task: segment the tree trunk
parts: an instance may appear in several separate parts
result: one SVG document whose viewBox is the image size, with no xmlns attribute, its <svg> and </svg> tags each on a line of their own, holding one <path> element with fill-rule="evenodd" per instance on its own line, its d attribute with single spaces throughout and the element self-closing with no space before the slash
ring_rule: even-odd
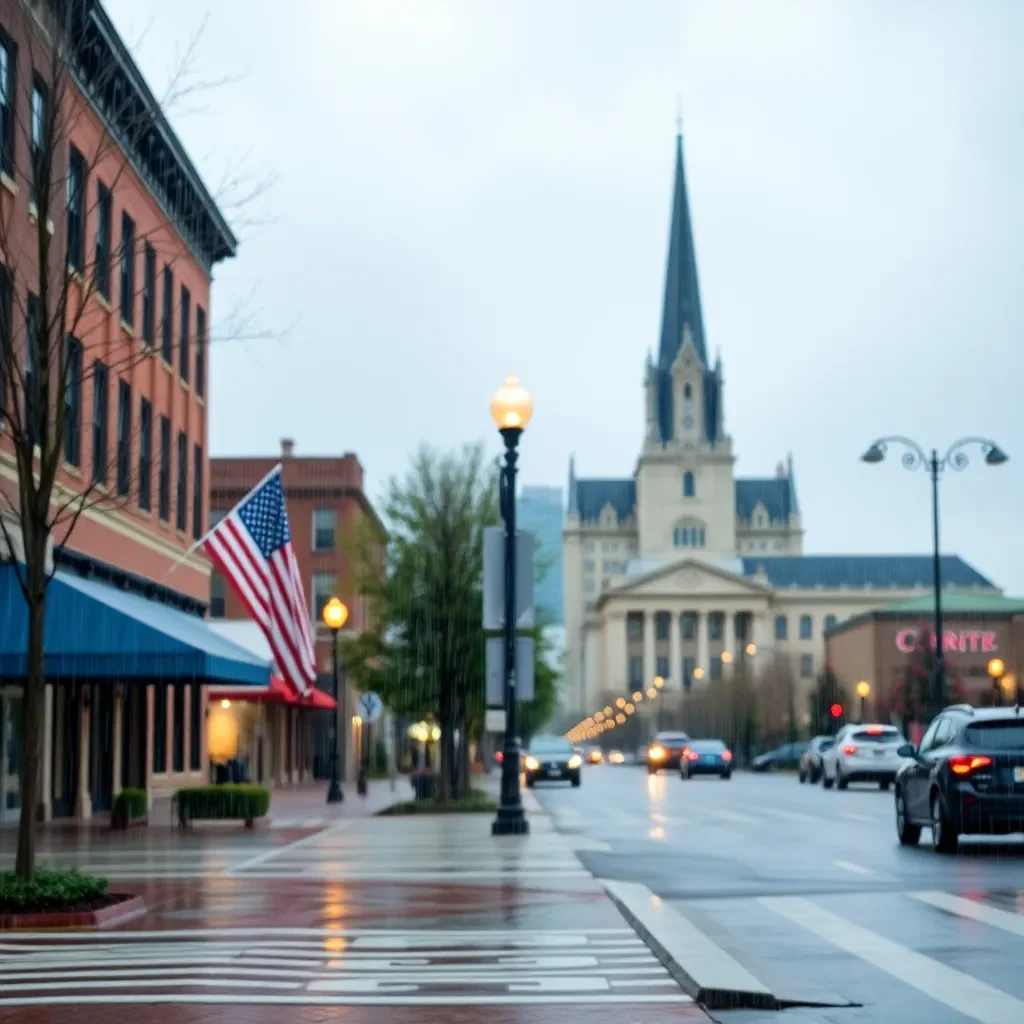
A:
<svg viewBox="0 0 1024 1024">
<path fill-rule="evenodd" d="M 33 573 L 29 573 L 28 587 L 31 600 L 28 607 L 27 666 L 23 711 L 23 756 L 21 770 L 21 805 L 15 871 L 20 879 L 31 882 L 35 874 L 37 814 L 41 773 L 45 686 L 44 671 L 44 640 L 45 586 L 34 587 Z"/>
<path fill-rule="evenodd" d="M 445 677 L 441 682 L 438 715 L 441 732 L 439 758 L 439 797 L 444 801 L 452 798 L 452 771 L 454 760 L 454 729 L 455 725 L 454 704 L 454 687 L 449 677 Z"/>
<path fill-rule="evenodd" d="M 470 789 L 471 766 L 470 761 L 470 743 L 468 729 L 468 719 L 465 713 L 461 713 L 459 724 L 460 741 L 457 774 L 457 793 L 459 797 L 468 796 Z"/>
</svg>

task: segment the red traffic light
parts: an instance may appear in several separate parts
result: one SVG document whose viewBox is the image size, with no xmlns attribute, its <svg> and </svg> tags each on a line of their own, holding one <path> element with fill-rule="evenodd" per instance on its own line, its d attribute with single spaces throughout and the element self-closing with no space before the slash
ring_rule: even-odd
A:
<svg viewBox="0 0 1024 1024">
<path fill-rule="evenodd" d="M 830 712 L 833 718 L 837 718 L 841 717 L 843 713 L 843 709 L 841 705 L 837 703 L 831 704 Z"/>
</svg>

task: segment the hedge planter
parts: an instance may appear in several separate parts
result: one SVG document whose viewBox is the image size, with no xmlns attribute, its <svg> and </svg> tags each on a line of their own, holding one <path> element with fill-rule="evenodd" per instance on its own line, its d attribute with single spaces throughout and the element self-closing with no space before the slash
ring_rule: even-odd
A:
<svg viewBox="0 0 1024 1024">
<path fill-rule="evenodd" d="M 270 804 L 270 790 L 264 787 L 244 784 L 226 784 L 184 789 L 176 792 L 175 799 L 179 824 L 183 829 L 189 827 L 195 821 L 243 821 L 246 828 L 253 828 L 256 820 L 267 815 Z"/>
<path fill-rule="evenodd" d="M 0 872 L 0 929 L 104 927 L 143 913 L 146 907 L 140 898 L 132 895 L 109 893 L 107 879 L 80 874 L 72 870 L 39 870 L 32 882 L 25 883 L 10 871 Z"/>
<path fill-rule="evenodd" d="M 133 826 L 148 825 L 148 796 L 145 790 L 135 789 L 126 789 L 121 791 L 115 799 L 111 814 L 111 828 L 123 830 Z"/>
</svg>

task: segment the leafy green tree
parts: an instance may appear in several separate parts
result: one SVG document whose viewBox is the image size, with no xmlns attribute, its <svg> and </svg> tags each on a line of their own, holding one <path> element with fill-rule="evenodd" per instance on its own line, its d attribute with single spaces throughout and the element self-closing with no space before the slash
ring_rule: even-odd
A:
<svg viewBox="0 0 1024 1024">
<path fill-rule="evenodd" d="M 479 444 L 455 453 L 438 453 L 425 446 L 417 452 L 405 477 L 389 481 L 382 514 L 388 536 L 385 565 L 364 535 L 356 547 L 357 588 L 373 608 L 374 625 L 345 647 L 347 671 L 362 690 L 375 689 L 394 712 L 433 718 L 440 727 L 440 795 L 444 798 L 461 796 L 468 787 L 470 733 L 478 732 L 483 713 L 484 661 L 482 622 L 483 529 L 498 522 L 496 471 Z M 456 748 L 456 730 L 462 740 Z"/>
</svg>

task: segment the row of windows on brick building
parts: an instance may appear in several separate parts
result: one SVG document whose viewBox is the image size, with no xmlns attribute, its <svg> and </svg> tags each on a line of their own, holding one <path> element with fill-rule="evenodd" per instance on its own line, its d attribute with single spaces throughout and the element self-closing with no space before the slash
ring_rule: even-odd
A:
<svg viewBox="0 0 1024 1024">
<path fill-rule="evenodd" d="M 135 222 L 126 210 L 121 211 L 119 314 L 122 324 L 135 334 L 137 265 L 140 255 L 143 263 L 141 302 L 141 341 L 150 348 L 156 344 L 157 254 L 148 241 L 139 249 L 135 235 Z M 87 164 L 81 152 L 70 144 L 67 181 L 67 263 L 70 271 L 83 274 L 86 263 L 87 220 L 86 199 L 88 193 Z M 16 48 L 0 27 L 0 170 L 14 180 L 16 132 L 14 126 Z M 96 192 L 93 276 L 96 293 L 109 304 L 113 298 L 111 266 L 114 212 L 114 197 L 109 186 L 97 177 Z M 35 205 L 37 168 L 41 167 L 49 100 L 46 83 L 34 74 L 31 101 L 31 155 L 30 210 Z M 174 272 L 166 261 L 162 269 L 161 357 L 170 365 L 174 365 Z M 180 285 L 178 370 L 182 381 L 189 383 L 192 376 L 192 303 L 188 287 Z M 196 304 L 194 333 L 195 345 L 194 387 L 198 396 L 205 395 L 206 310 Z"/>
<path fill-rule="evenodd" d="M 89 425 L 91 468 L 91 482 L 109 486 L 112 469 L 117 497 L 130 499 L 133 481 L 139 509 L 147 513 L 152 510 L 155 440 L 159 441 L 157 469 L 157 507 L 160 520 L 171 522 L 173 481 L 176 529 L 187 532 L 190 510 L 193 537 L 199 540 L 203 531 L 203 448 L 195 443 L 192 452 L 192 492 L 189 496 L 189 454 L 186 432 L 179 431 L 173 444 L 170 418 L 161 414 L 155 424 L 151 400 L 142 396 L 138 406 L 138 463 L 133 467 L 132 447 L 135 412 L 131 384 L 115 376 L 117 387 L 117 431 L 112 453 L 109 434 L 111 391 L 111 369 L 100 360 L 93 361 L 90 374 L 93 391 L 92 421 Z M 84 349 L 79 340 L 70 335 L 66 340 L 67 384 L 65 394 L 64 462 L 81 470 L 84 457 L 83 391 Z M 23 421 L 30 435 L 40 436 L 40 411 L 32 408 L 35 391 L 33 375 L 37 306 L 32 295 L 28 297 L 27 354 Z M 7 331 L 12 322 L 12 281 L 7 268 L 0 264 L 0 331 Z M 0 377 L 0 422 L 5 412 L 4 403 L 8 397 L 5 383 Z M 172 478 L 172 462 L 177 479 Z"/>
<path fill-rule="evenodd" d="M 708 616 L 708 635 L 711 640 L 722 640 L 725 634 L 725 614 L 720 612 L 711 612 Z M 683 640 L 695 640 L 697 636 L 697 612 L 684 612 L 679 619 Z M 669 640 L 671 617 L 670 613 L 655 613 L 655 635 L 658 640 Z M 641 640 L 643 636 L 643 615 L 631 615 L 627 621 L 627 634 L 629 640 Z M 801 640 L 813 640 L 813 616 L 804 613 L 799 620 L 799 636 Z M 775 639 L 788 640 L 789 625 L 787 615 L 778 615 L 775 619 Z M 746 619 L 742 617 L 736 620 L 736 635 L 738 640 L 746 639 Z M 830 614 L 823 617 L 823 631 L 827 632 L 837 624 L 837 616 Z"/>
</svg>

